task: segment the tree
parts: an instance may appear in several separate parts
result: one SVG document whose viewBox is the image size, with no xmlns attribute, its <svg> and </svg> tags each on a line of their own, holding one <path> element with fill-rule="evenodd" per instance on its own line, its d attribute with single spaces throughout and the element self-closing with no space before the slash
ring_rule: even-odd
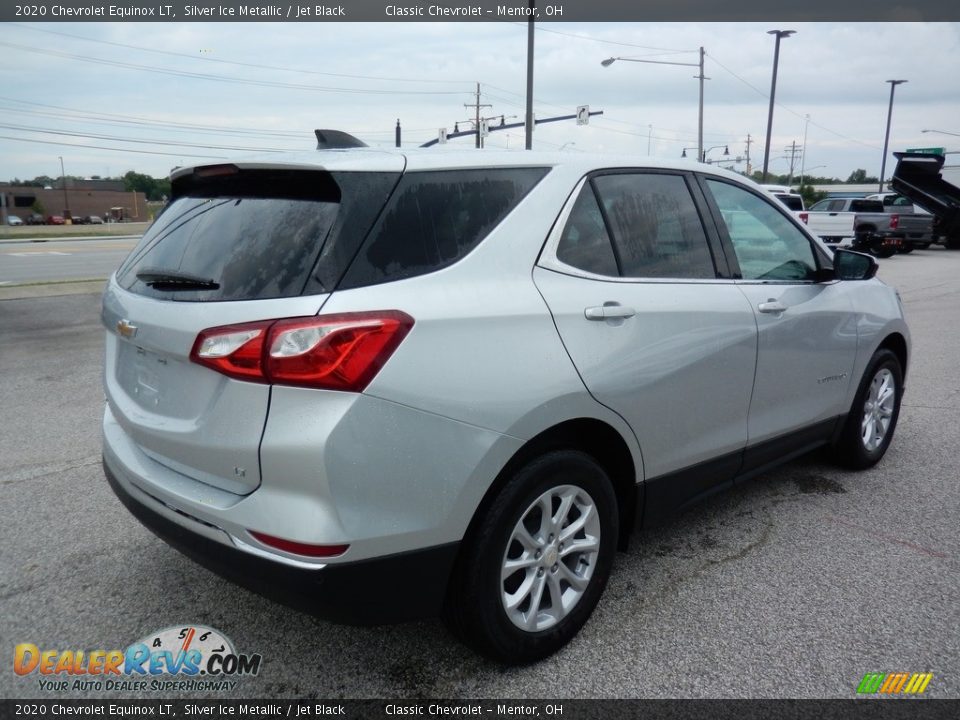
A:
<svg viewBox="0 0 960 720">
<path fill-rule="evenodd" d="M 166 196 L 170 196 L 170 182 L 166 179 L 157 179 L 145 174 L 139 173 L 131 170 L 124 174 L 123 178 L 126 191 L 132 191 L 143 192 L 146 196 L 148 200 L 161 200 Z"/>
<path fill-rule="evenodd" d="M 827 197 L 827 192 L 815 190 L 812 184 L 805 184 L 798 187 L 798 192 L 803 198 L 805 207 L 809 207 L 815 203 Z"/>
<path fill-rule="evenodd" d="M 878 183 L 879 181 L 877 177 L 873 176 L 867 176 L 865 169 L 857 169 L 851 173 L 846 182 L 850 184 L 865 184 Z"/>
</svg>

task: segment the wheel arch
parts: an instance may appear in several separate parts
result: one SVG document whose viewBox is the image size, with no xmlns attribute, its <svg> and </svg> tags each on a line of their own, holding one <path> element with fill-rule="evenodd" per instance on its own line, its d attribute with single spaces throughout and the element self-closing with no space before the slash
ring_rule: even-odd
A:
<svg viewBox="0 0 960 720">
<path fill-rule="evenodd" d="M 907 374 L 908 352 L 907 342 L 903 335 L 898 332 L 893 332 L 884 338 L 876 350 L 887 349 L 895 354 L 900 362 L 902 375 L 905 379 Z"/>
<path fill-rule="evenodd" d="M 584 417 L 563 421 L 541 432 L 527 441 L 507 462 L 487 490 L 477 507 L 463 537 L 470 537 L 479 521 L 484 515 L 502 488 L 519 469 L 538 456 L 554 450 L 578 450 L 589 455 L 603 467 L 613 484 L 618 505 L 619 525 L 618 549 L 625 550 L 635 522 L 637 506 L 642 499 L 642 485 L 638 484 L 637 468 L 629 446 L 619 431 L 609 424 L 601 420 Z"/>
</svg>

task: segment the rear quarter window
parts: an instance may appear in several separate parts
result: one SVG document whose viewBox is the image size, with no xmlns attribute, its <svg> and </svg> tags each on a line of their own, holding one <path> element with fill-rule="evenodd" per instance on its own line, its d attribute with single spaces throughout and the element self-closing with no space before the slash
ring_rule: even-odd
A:
<svg viewBox="0 0 960 720">
<path fill-rule="evenodd" d="M 426 274 L 451 265 L 466 256 L 500 223 L 547 173 L 547 168 L 488 169 L 415 172 L 404 175 L 339 287 L 354 288 Z"/>
</svg>

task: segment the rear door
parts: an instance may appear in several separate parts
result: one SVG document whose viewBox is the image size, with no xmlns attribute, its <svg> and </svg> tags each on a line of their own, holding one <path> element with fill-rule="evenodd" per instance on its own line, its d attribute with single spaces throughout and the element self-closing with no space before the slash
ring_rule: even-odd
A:
<svg viewBox="0 0 960 720">
<path fill-rule="evenodd" d="M 102 320 L 106 328 L 105 390 L 112 413 L 130 441 L 147 457 L 191 478 L 239 494 L 249 493 L 260 484 L 259 447 L 270 400 L 270 385 L 232 379 L 190 361 L 190 354 L 199 333 L 210 328 L 268 319 L 316 315 L 328 296 L 326 285 L 337 281 L 338 258 L 350 259 L 399 176 L 392 173 L 342 173 L 337 177 L 321 171 L 241 170 L 233 166 L 203 168 L 174 182 L 174 197 L 109 283 L 103 298 Z"/>
<path fill-rule="evenodd" d="M 552 313 L 564 344 L 592 397 L 624 417 L 639 438 L 646 479 L 663 476 L 727 454 L 731 460 L 725 473 L 691 473 L 691 484 L 672 489 L 674 505 L 733 475 L 747 439 L 747 420 L 756 353 L 756 324 L 748 301 L 728 278 L 725 260 L 710 243 L 701 218 L 705 209 L 697 186 L 689 173 L 640 170 L 597 173 L 582 182 L 558 221 L 533 276 Z"/>
</svg>

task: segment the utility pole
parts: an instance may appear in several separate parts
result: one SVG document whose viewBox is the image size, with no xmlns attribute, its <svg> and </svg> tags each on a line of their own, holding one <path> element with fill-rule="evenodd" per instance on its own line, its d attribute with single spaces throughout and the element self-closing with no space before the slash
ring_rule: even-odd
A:
<svg viewBox="0 0 960 720">
<path fill-rule="evenodd" d="M 58 156 L 61 164 L 61 179 L 63 190 L 64 198 L 65 214 L 68 220 L 72 217 L 69 206 L 68 198 L 65 175 L 64 165 L 62 156 Z"/>
<path fill-rule="evenodd" d="M 784 148 L 785 152 L 789 153 L 788 158 L 790 162 L 790 167 L 787 185 L 789 186 L 792 182 L 793 173 L 797 156 L 802 153 L 803 149 L 802 146 L 798 147 L 794 140 L 789 147 Z"/>
<path fill-rule="evenodd" d="M 807 142 L 807 134 L 810 118 L 810 114 L 805 114 L 804 134 L 803 145 L 804 151 L 801 156 L 801 162 L 800 185 L 802 188 L 805 174 L 805 149 Z"/>
<path fill-rule="evenodd" d="M 754 141 L 749 133 L 746 140 L 746 167 L 747 175 L 750 176 L 752 175 L 752 168 L 750 156 L 750 146 Z"/>
<path fill-rule="evenodd" d="M 480 83 L 476 82 L 476 101 L 472 104 L 464 104 L 465 108 L 475 108 L 475 128 L 476 134 L 475 147 L 480 150 L 481 146 L 480 121 L 480 109 L 486 107 L 492 107 L 492 104 L 480 104 Z"/>
</svg>

